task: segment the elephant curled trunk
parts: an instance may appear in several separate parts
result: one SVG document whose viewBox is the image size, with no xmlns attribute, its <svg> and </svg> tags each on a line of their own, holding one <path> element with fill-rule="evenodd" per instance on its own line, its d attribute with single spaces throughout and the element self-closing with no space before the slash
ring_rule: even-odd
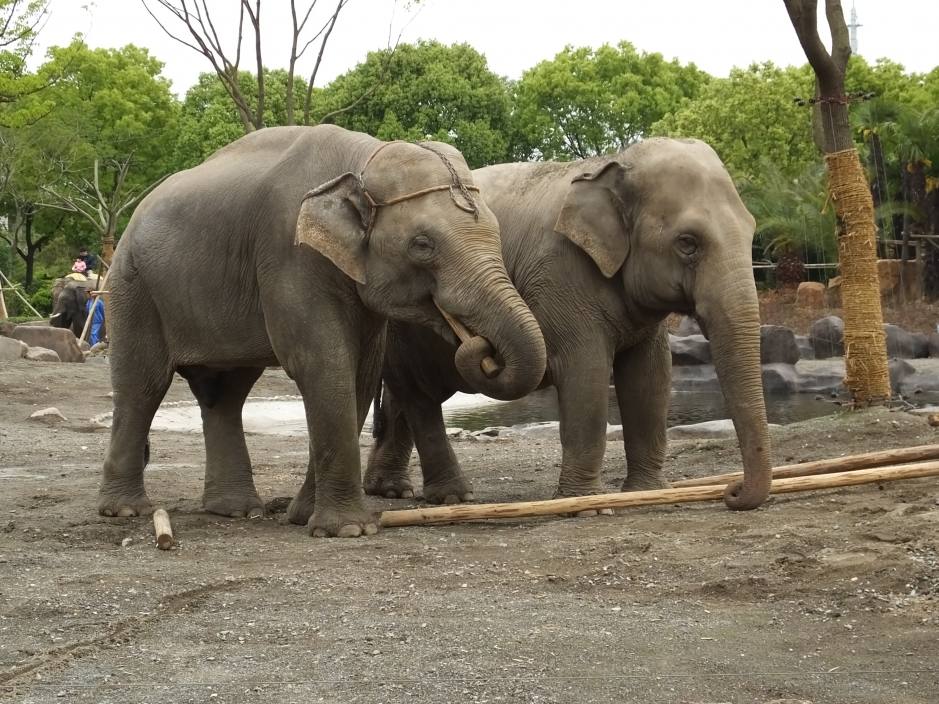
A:
<svg viewBox="0 0 939 704">
<path fill-rule="evenodd" d="M 454 358 L 456 368 L 465 381 L 476 391 L 501 400 L 517 399 L 537 388 L 543 378 L 546 365 L 546 349 L 540 328 L 531 312 L 511 283 L 503 267 L 502 271 L 480 279 L 487 284 L 470 287 L 470 296 L 463 295 L 460 300 L 442 295 L 438 298 L 438 307 L 470 329 L 463 338 Z"/>
</svg>

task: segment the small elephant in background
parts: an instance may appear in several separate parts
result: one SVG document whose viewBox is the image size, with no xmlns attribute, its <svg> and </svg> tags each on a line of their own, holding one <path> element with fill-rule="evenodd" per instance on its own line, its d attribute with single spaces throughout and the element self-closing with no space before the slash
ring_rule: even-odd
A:
<svg viewBox="0 0 939 704">
<path fill-rule="evenodd" d="M 543 330 L 548 356 L 545 384 L 557 387 L 563 457 L 556 496 L 602 493 L 601 471 L 606 445 L 608 392 L 611 368 L 622 420 L 627 466 L 623 491 L 667 487 L 663 474 L 671 363 L 664 318 L 672 312 L 694 315 L 709 336 L 717 373 L 738 434 L 745 479 L 728 487 L 724 502 L 733 509 L 754 509 L 766 499 L 770 484 L 770 443 L 762 390 L 758 304 L 750 254 L 755 225 L 717 154 L 701 141 L 650 138 L 617 154 L 574 162 L 502 164 L 473 171 L 475 180 L 500 222 L 503 254 L 508 273 Z M 407 466 L 413 444 L 417 445 L 424 481 L 424 497 L 430 502 L 453 502 L 471 499 L 472 492 L 445 433 L 440 404 L 457 391 L 478 392 L 453 372 L 451 347 L 410 324 L 390 324 L 384 370 L 386 396 L 376 412 L 377 428 L 382 429 L 370 453 L 365 482 L 366 492 L 387 496 L 413 495 Z"/>
<path fill-rule="evenodd" d="M 138 206 L 118 246 L 109 275 L 110 368 L 114 398 L 113 424 L 99 492 L 98 511 L 107 516 L 133 516 L 152 510 L 143 479 L 146 440 L 151 421 L 176 371 L 186 379 L 201 408 L 206 451 L 203 505 L 208 512 L 237 517 L 262 515 L 264 507 L 255 487 L 242 424 L 242 404 L 266 366 L 281 366 L 296 383 L 304 402 L 311 450 L 305 481 L 287 511 L 290 522 L 306 525 L 311 535 L 353 537 L 375 533 L 379 524 L 363 500 L 358 436 L 379 381 L 387 317 L 425 327 L 451 344 L 451 361 L 469 383 L 499 397 L 518 397 L 535 388 L 544 375 L 546 350 L 537 322 L 511 283 L 502 260 L 498 222 L 481 197 L 461 153 L 444 143 L 387 142 L 329 125 L 311 127 L 273 127 L 252 132 L 215 153 L 202 164 L 167 178 Z M 468 335 L 457 349 L 451 319 Z M 492 357 L 502 365 L 485 373 L 480 366 Z"/>
<path fill-rule="evenodd" d="M 87 319 L 87 305 L 89 298 L 89 286 L 93 286 L 87 282 L 64 279 L 58 279 L 52 293 L 53 303 L 53 311 L 49 322 L 53 327 L 66 328 L 70 329 L 77 338 L 81 336 Z"/>
</svg>

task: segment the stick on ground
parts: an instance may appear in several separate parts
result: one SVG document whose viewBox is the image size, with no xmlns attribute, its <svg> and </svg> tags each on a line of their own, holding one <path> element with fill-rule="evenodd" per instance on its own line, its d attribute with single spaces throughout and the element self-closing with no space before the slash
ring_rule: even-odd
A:
<svg viewBox="0 0 939 704">
<path fill-rule="evenodd" d="M 168 514 L 163 508 L 153 511 L 153 521 L 157 545 L 162 550 L 169 550 L 174 544 L 174 538 L 170 521 Z"/>
<path fill-rule="evenodd" d="M 939 445 L 923 445 L 912 447 L 871 452 L 837 458 L 814 461 L 774 468 L 772 474 L 773 479 L 815 475 L 897 464 L 939 459 Z M 743 472 L 728 473 L 672 482 L 672 488 L 728 484 L 743 477 Z"/>
<path fill-rule="evenodd" d="M 383 527 L 447 523 L 483 519 L 528 517 L 572 513 L 589 509 L 620 508 L 715 500 L 722 499 L 725 485 L 700 486 L 648 491 L 616 493 L 527 502 L 449 506 L 389 511 L 382 512 L 380 520 Z M 777 479 L 772 482 L 771 493 L 775 494 L 851 486 L 867 483 L 934 476 L 939 476 L 939 461 L 849 471 L 823 475 Z"/>
</svg>

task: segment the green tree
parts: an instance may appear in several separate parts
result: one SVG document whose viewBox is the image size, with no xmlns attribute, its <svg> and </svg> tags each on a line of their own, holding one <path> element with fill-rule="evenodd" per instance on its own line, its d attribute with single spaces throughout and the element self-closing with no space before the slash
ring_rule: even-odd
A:
<svg viewBox="0 0 939 704">
<path fill-rule="evenodd" d="M 383 140 L 404 139 L 408 140 L 429 139 L 447 142 L 459 148 L 472 167 L 503 161 L 509 157 L 509 97 L 505 81 L 489 71 L 485 58 L 468 44 L 444 45 L 435 41 L 422 41 L 415 45 L 403 44 L 393 49 L 369 53 L 365 62 L 337 78 L 317 95 L 315 121 L 331 122 L 350 129 L 369 133 Z"/>
<path fill-rule="evenodd" d="M 515 127 L 515 158 L 524 159 L 540 156 L 546 159 L 583 158 L 624 148 L 649 133 L 652 125 L 696 96 L 709 81 L 709 76 L 691 64 L 683 66 L 676 61 L 667 62 L 661 54 L 640 52 L 626 41 L 614 46 L 604 45 L 597 49 L 567 47 L 551 60 L 542 62 L 525 72 L 515 87 L 514 123 Z"/>
<path fill-rule="evenodd" d="M 0 126 L 12 126 L 26 124 L 40 117 L 49 106 L 35 99 L 25 106 L 21 99 L 27 96 L 33 96 L 47 86 L 54 76 L 45 71 L 31 73 L 27 70 L 26 61 L 32 52 L 34 40 L 49 11 L 49 0 L 0 0 Z"/>
<path fill-rule="evenodd" d="M 757 179 L 765 161 L 777 164 L 779 169 L 792 175 L 804 173 L 808 166 L 817 160 L 817 152 L 813 143 L 807 110 L 795 104 L 794 97 L 811 95 L 813 78 L 809 68 L 780 68 L 769 62 L 752 65 L 746 69 L 734 68 L 727 79 L 713 79 L 697 96 L 653 126 L 652 133 L 661 135 L 698 138 L 710 144 L 718 153 L 736 178 Z"/>
<path fill-rule="evenodd" d="M 220 148 L 244 135 L 244 127 L 240 116 L 226 89 L 214 73 L 202 73 L 197 84 L 187 91 L 180 110 L 178 128 L 178 138 L 173 159 L 175 169 L 189 168 L 199 163 Z M 287 87 L 289 76 L 285 70 L 265 70 L 266 101 L 263 124 L 269 126 L 290 124 Z M 241 76 L 241 94 L 249 101 L 254 100 L 253 94 L 258 84 L 255 76 L 243 72 Z M 299 79 L 294 78 L 295 86 L 301 87 Z"/>
<path fill-rule="evenodd" d="M 161 76 L 162 64 L 144 49 L 129 45 L 119 49 L 90 49 L 79 40 L 68 47 L 52 47 L 47 65 L 62 77 L 43 94 L 54 102 L 54 110 L 41 121 L 41 129 L 67 143 L 67 148 L 51 157 L 59 168 L 56 179 L 45 187 L 47 205 L 79 214 L 89 223 L 98 237 L 103 257 L 109 261 L 118 232 L 136 204 L 156 182 L 171 170 L 179 106 L 171 92 L 169 81 Z"/>
</svg>

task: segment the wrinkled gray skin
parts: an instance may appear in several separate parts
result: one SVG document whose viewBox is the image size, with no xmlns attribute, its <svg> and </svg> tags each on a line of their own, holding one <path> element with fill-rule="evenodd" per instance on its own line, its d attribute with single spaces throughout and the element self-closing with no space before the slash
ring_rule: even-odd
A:
<svg viewBox="0 0 939 704">
<path fill-rule="evenodd" d="M 545 383 L 557 386 L 563 456 L 557 496 L 592 494 L 602 491 L 600 475 L 606 443 L 608 385 L 612 369 L 622 419 L 627 468 L 624 491 L 667 487 L 662 471 L 666 445 L 666 423 L 670 389 L 670 354 L 663 320 L 670 311 L 695 315 L 709 334 L 717 372 L 739 438 L 745 472 L 744 482 L 729 486 L 724 499 L 731 509 L 752 509 L 767 497 L 770 480 L 770 446 L 762 392 L 758 306 L 751 264 L 751 245 L 755 225 L 713 149 L 699 141 L 650 139 L 619 154 L 570 163 L 507 164 L 476 170 L 473 175 L 500 222 L 504 257 L 509 274 L 541 326 L 548 349 L 548 369 Z M 445 434 L 440 404 L 457 390 L 474 390 L 459 379 L 448 360 L 453 350 L 411 325 L 391 325 L 384 372 L 387 393 L 380 414 L 384 431 L 372 449 L 365 481 L 367 493 L 392 496 L 413 494 L 407 468 L 413 442 L 419 451 L 428 502 L 456 502 L 473 496 Z"/>
<path fill-rule="evenodd" d="M 176 371 L 186 378 L 201 407 L 206 449 L 204 509 L 234 517 L 260 515 L 264 508 L 255 488 L 240 416 L 246 396 L 266 366 L 279 365 L 296 381 L 305 403 L 310 441 L 310 463 L 305 482 L 288 510 L 288 518 L 318 536 L 357 536 L 376 532 L 378 522 L 365 506 L 362 490 L 358 436 L 379 379 L 386 316 L 426 326 L 452 343 L 455 339 L 433 301 L 478 335 L 457 352 L 468 375 L 501 395 L 520 395 L 535 387 L 544 374 L 545 348 L 537 324 L 509 280 L 501 258 L 498 224 L 480 198 L 477 217 L 457 207 L 448 189 L 379 208 L 370 237 L 365 236 L 370 212 L 358 175 L 381 141 L 332 126 L 271 128 L 255 132 L 218 151 L 203 164 L 170 177 L 140 204 L 119 245 L 110 276 L 110 355 L 115 417 L 97 506 L 104 516 L 131 516 L 152 510 L 143 483 L 145 444 L 150 423 Z M 375 156 L 364 173 L 364 188 L 378 202 L 453 181 L 439 156 L 414 144 L 393 143 Z M 487 381 L 478 367 L 483 355 L 493 352 L 506 366 L 496 378 Z M 473 180 L 459 152 L 437 143 L 467 184 Z M 315 186 L 318 194 L 304 200 L 304 195 Z"/>
<path fill-rule="evenodd" d="M 50 326 L 70 329 L 77 338 L 81 336 L 87 317 L 86 305 L 89 297 L 88 292 L 89 285 L 85 282 L 71 281 L 66 281 L 58 291 L 53 290 L 53 312 L 50 318 Z"/>
</svg>

